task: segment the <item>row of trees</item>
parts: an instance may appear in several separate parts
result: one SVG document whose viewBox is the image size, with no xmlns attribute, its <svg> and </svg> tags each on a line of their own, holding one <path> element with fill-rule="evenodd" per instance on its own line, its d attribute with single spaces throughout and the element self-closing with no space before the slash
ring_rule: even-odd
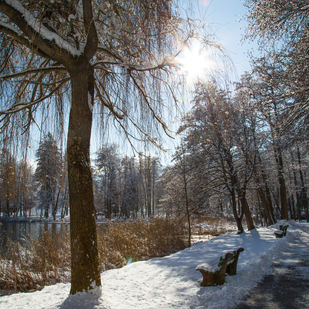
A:
<svg viewBox="0 0 309 309">
<path fill-rule="evenodd" d="M 35 170 L 26 160 L 20 162 L 8 151 L 2 149 L 1 158 L 0 185 L 0 213 L 10 216 L 19 216 L 26 217 L 38 212 L 47 219 L 51 213 L 55 221 L 57 212 L 62 217 L 68 214 L 69 206 L 67 168 L 66 156 L 62 156 L 54 137 L 50 133 L 42 139 L 36 152 L 36 166 Z M 120 216 L 124 218 L 137 217 L 138 214 L 149 217 L 154 215 L 157 210 L 160 189 L 158 183 L 160 163 L 158 158 L 153 158 L 150 154 L 137 157 L 120 156 L 119 150 L 116 145 L 105 145 L 98 151 L 93 168 L 94 180 L 94 191 L 96 215 L 103 215 L 110 220 L 114 216 Z"/>
<path fill-rule="evenodd" d="M 163 201 L 165 208 L 176 213 L 186 208 L 188 214 L 199 209 L 215 209 L 220 212 L 228 207 L 233 214 L 238 227 L 239 232 L 243 232 L 243 216 L 248 229 L 254 229 L 252 214 L 263 224 L 269 225 L 275 223 L 277 219 L 301 219 L 304 215 L 308 220 L 307 176 L 308 172 L 308 149 L 289 131 L 281 131 L 284 114 L 284 109 L 276 109 L 276 105 L 271 104 L 267 106 L 255 100 L 244 84 L 239 84 L 237 90 L 234 95 L 224 90 L 220 89 L 218 85 L 210 83 L 200 84 L 196 86 L 192 109 L 183 119 L 183 123 L 178 132 L 183 134 L 182 142 L 174 156 L 175 164 L 164 172 L 164 181 L 166 182 Z M 261 84 L 259 88 L 262 91 Z"/>
<path fill-rule="evenodd" d="M 96 207 L 99 212 L 104 213 L 106 217 L 110 219 L 113 213 L 122 217 L 127 218 L 131 217 L 136 218 L 139 212 L 142 216 L 153 216 L 156 212 L 160 190 L 157 182 L 160 170 L 160 162 L 158 158 L 154 158 L 149 154 L 139 156 L 138 158 L 125 156 L 121 158 L 117 145 L 106 145 L 99 150 L 95 161 L 96 165 L 95 180 L 95 201 Z"/>
<path fill-rule="evenodd" d="M 287 0 L 248 0 L 244 2 L 248 9 L 247 17 L 249 24 L 246 34 L 247 39 L 257 39 L 262 56 L 258 58 L 252 57 L 252 71 L 243 75 L 232 93 L 216 83 L 198 83 L 194 91 L 193 108 L 183 119 L 183 124 L 178 132 L 183 134 L 182 142 L 175 156 L 175 165 L 166 171 L 166 197 L 170 196 L 169 186 L 177 180 L 183 193 L 177 201 L 177 197 L 167 199 L 165 206 L 177 208 L 180 202 L 192 211 L 196 208 L 211 205 L 221 210 L 224 204 L 228 205 L 234 216 L 239 231 L 243 232 L 242 219 L 245 218 L 248 229 L 255 228 L 252 216 L 259 217 L 262 223 L 273 224 L 278 218 L 309 219 L 308 210 L 308 109 L 309 105 L 308 78 L 309 64 L 307 54 L 309 44 L 308 29 L 309 1 Z"/>
</svg>

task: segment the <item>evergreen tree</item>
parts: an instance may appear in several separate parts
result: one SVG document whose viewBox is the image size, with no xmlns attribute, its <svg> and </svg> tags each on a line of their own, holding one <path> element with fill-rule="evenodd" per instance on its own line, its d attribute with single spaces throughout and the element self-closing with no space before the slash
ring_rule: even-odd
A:
<svg viewBox="0 0 309 309">
<path fill-rule="evenodd" d="M 40 143 L 39 147 L 36 152 L 37 163 L 37 167 L 35 173 L 35 179 L 39 185 L 38 193 L 40 202 L 39 208 L 40 206 L 42 213 L 44 210 L 44 217 L 48 218 L 50 208 L 53 212 L 57 208 L 58 202 L 57 196 L 59 195 L 59 178 L 61 174 L 61 158 L 60 153 L 55 140 L 49 132 L 48 134 Z"/>
<path fill-rule="evenodd" d="M 119 210 L 119 177 L 120 161 L 118 151 L 118 147 L 114 144 L 110 145 L 104 145 L 97 153 L 96 164 L 99 171 L 100 186 L 101 198 L 101 203 L 105 212 L 105 218 L 112 219 L 112 213 L 118 214 Z"/>
</svg>

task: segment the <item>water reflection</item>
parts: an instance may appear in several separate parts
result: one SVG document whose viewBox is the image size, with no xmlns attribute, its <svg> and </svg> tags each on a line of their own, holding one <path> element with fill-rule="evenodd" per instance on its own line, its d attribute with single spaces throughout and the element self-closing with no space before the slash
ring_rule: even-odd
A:
<svg viewBox="0 0 309 309">
<path fill-rule="evenodd" d="M 0 249 L 0 253 L 6 252 L 8 238 L 10 240 L 17 241 L 22 244 L 30 239 L 35 239 L 39 238 L 42 232 L 46 231 L 51 233 L 55 235 L 64 232 L 69 232 L 69 223 L 49 222 L 9 222 L 5 221 L 0 223 L 0 242 L 1 246 Z"/>
</svg>

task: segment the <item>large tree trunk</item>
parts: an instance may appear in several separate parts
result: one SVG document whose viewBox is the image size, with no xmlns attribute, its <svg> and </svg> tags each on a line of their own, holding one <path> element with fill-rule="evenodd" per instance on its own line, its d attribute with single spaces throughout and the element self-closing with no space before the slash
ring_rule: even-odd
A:
<svg viewBox="0 0 309 309">
<path fill-rule="evenodd" d="M 101 285 L 100 276 L 97 243 L 97 237 L 95 219 L 95 213 L 93 191 L 92 177 L 89 152 L 92 120 L 92 109 L 94 90 L 93 71 L 83 66 L 70 73 L 72 90 L 72 104 L 70 114 L 68 138 L 68 170 L 69 186 L 70 208 L 70 224 L 71 246 L 71 294 L 81 291 L 90 289 Z"/>
</svg>

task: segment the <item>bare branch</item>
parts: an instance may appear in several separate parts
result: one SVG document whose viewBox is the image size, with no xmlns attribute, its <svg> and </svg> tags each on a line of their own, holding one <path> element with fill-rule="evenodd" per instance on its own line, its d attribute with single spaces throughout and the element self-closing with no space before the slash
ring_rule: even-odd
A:
<svg viewBox="0 0 309 309">
<path fill-rule="evenodd" d="M 58 90 L 68 81 L 71 79 L 69 78 L 65 78 L 67 79 L 63 79 L 57 87 L 47 95 L 44 96 L 29 103 L 25 103 L 15 104 L 10 108 L 8 110 L 0 111 L 0 116 L 5 115 L 13 114 L 21 111 L 28 108 L 45 100 L 50 97 Z M 3 120 L 2 118 L 1 122 Z"/>
<path fill-rule="evenodd" d="M 50 67 L 34 69 L 31 69 L 24 71 L 12 74 L 11 74 L 0 76 L 0 79 L 5 80 L 23 76 L 31 74 L 43 73 L 47 73 L 63 71 L 65 72 L 66 71 L 65 67 L 61 66 L 57 66 L 59 67 Z"/>
<path fill-rule="evenodd" d="M 45 58 L 51 59 L 50 57 L 36 46 L 31 43 L 33 42 L 30 41 L 22 35 L 21 31 L 19 31 L 14 27 L 12 27 L 9 23 L 5 23 L 1 21 L 0 22 L 0 31 L 5 33 L 13 38 L 19 43 L 22 45 L 26 46 L 28 48 L 33 52 Z"/>
<path fill-rule="evenodd" d="M 161 125 L 165 133 L 171 138 L 174 138 L 166 131 L 170 131 L 165 123 L 153 109 L 151 106 L 149 99 L 144 88 L 143 87 L 142 82 L 139 83 L 132 75 L 130 72 L 130 76 L 134 82 L 135 86 L 137 87 L 139 91 L 142 95 L 145 100 L 145 101 L 153 116 Z"/>
<path fill-rule="evenodd" d="M 123 119 L 124 117 L 124 115 L 120 115 L 117 111 L 115 111 L 114 107 L 111 101 L 109 102 L 102 96 L 99 88 L 98 87 L 96 81 L 94 84 L 97 92 L 97 94 L 99 98 L 103 105 L 107 107 L 111 112 L 111 113 L 119 119 Z M 99 80 L 98 82 L 100 83 Z"/>
</svg>

